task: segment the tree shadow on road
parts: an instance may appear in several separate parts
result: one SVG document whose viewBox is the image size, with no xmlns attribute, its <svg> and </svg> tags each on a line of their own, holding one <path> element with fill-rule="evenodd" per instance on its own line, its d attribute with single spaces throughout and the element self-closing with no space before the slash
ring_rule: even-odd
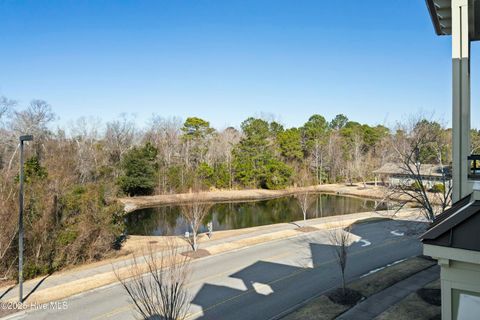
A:
<svg viewBox="0 0 480 320">
<path fill-rule="evenodd" d="M 245 289 L 233 288 L 229 286 L 207 283 L 202 286 L 192 300 L 192 304 L 200 306 L 204 314 L 199 319 L 268 319 L 296 304 L 301 303 L 307 293 L 310 297 L 324 293 L 326 290 L 340 286 L 340 272 L 334 256 L 334 246 L 324 243 L 316 243 L 313 238 L 308 238 L 307 242 L 310 253 L 308 267 L 306 261 L 297 261 L 300 266 L 260 260 L 228 276 L 232 278 L 241 280 Z M 365 243 L 359 242 L 352 243 L 349 247 L 351 253 L 346 270 L 347 279 L 351 280 L 359 277 L 372 269 L 384 266 L 396 259 L 399 254 L 393 250 L 385 250 L 386 239 L 391 242 L 406 240 L 411 240 L 418 237 L 407 233 L 408 230 L 415 230 L 420 227 L 414 225 L 420 223 L 409 221 L 381 221 L 368 224 L 353 225 L 350 232 L 362 239 L 367 239 L 370 244 L 369 253 L 365 256 Z M 363 255 L 360 265 L 366 268 L 352 268 Z M 420 242 L 417 248 L 420 254 Z M 300 254 L 299 259 L 306 259 Z"/>
</svg>

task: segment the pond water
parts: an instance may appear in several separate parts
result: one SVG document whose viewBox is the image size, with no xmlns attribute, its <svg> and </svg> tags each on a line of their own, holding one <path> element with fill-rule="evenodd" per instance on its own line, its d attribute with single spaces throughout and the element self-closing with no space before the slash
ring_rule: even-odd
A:
<svg viewBox="0 0 480 320">
<path fill-rule="evenodd" d="M 213 230 L 222 230 L 237 229 L 270 224 L 297 221 L 303 219 L 303 214 L 296 198 L 292 196 L 259 201 L 227 203 L 218 203 L 212 206 L 208 215 L 204 220 L 200 232 L 207 232 L 207 223 L 213 220 Z M 179 206 L 173 205 L 138 210 L 128 214 L 126 218 L 127 232 L 133 235 L 182 235 L 189 230 L 188 225 L 182 217 Z M 382 208 L 377 207 L 378 202 L 373 200 L 325 194 L 316 194 L 307 213 L 307 218 L 314 218 L 369 211 Z"/>
</svg>

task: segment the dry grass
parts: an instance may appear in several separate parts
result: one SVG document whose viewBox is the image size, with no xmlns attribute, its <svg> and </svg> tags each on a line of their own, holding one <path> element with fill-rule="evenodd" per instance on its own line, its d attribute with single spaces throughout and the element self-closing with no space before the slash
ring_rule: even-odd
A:
<svg viewBox="0 0 480 320">
<path fill-rule="evenodd" d="M 386 189 L 380 186 L 376 187 L 370 186 L 366 188 L 352 188 L 343 184 L 326 184 L 314 186 L 290 188 L 281 190 L 249 189 L 247 190 L 219 190 L 203 192 L 199 193 L 203 202 L 236 202 L 263 200 L 294 195 L 305 192 L 316 193 L 325 193 L 376 199 L 383 199 L 386 193 Z M 192 201 L 193 196 L 188 193 L 182 194 L 171 194 L 148 196 L 144 196 L 124 198 L 118 200 L 123 203 L 127 212 L 130 212 L 138 209 L 152 207 L 160 205 L 166 205 L 187 203 Z"/>
<path fill-rule="evenodd" d="M 300 233 L 294 229 L 281 231 L 269 232 L 272 226 L 263 226 L 237 230 L 220 231 L 214 232 L 212 239 L 216 240 L 240 235 L 244 235 L 255 232 L 259 230 L 266 230 L 263 234 L 246 238 L 223 243 L 208 247 L 207 251 L 212 255 L 242 248 L 261 243 L 298 236 Z M 36 301 L 40 303 L 63 299 L 70 296 L 116 282 L 116 278 L 113 272 L 107 272 L 79 280 L 69 281 L 65 284 L 39 290 L 30 296 L 29 301 L 33 302 Z M 119 252 L 125 255 L 115 257 L 97 262 L 74 267 L 55 274 L 50 277 L 51 280 L 65 275 L 72 274 L 80 270 L 85 270 L 131 258 L 131 252 L 141 253 L 141 248 L 146 246 L 150 241 L 156 241 L 155 247 L 161 250 L 162 246 L 166 246 L 167 237 L 143 236 L 131 236 L 127 241 L 125 248 Z M 366 218 L 375 214 L 371 213 L 349 214 L 351 218 L 341 222 L 346 225 L 352 223 L 357 220 Z M 317 224 L 313 227 L 324 230 L 332 226 L 327 223 Z M 186 241 L 180 237 L 176 237 L 177 244 L 182 245 L 187 245 Z M 209 240 L 207 236 L 200 235 L 200 242 Z M 1 289 L 9 288 L 4 282 Z M 39 278 L 28 281 L 39 282 Z"/>
<path fill-rule="evenodd" d="M 349 287 L 360 292 L 364 297 L 368 297 L 382 290 L 387 288 L 400 281 L 407 278 L 412 275 L 435 264 L 435 261 L 425 259 L 420 257 L 416 257 L 399 263 L 379 271 L 369 276 L 360 279 L 349 285 Z"/>
<path fill-rule="evenodd" d="M 314 227 L 306 226 L 304 227 L 300 227 L 294 230 L 297 230 L 295 231 L 305 232 L 305 233 L 318 231 L 319 229 Z"/>
<path fill-rule="evenodd" d="M 379 316 L 375 319 L 382 320 L 408 320 L 412 319 L 421 320 L 439 319 L 441 312 L 441 307 L 430 304 L 426 302 L 416 293 L 412 293 L 404 299 L 399 303 L 391 307 L 384 312 Z M 438 279 L 424 287 L 430 289 L 437 289 L 440 287 Z"/>
<path fill-rule="evenodd" d="M 336 318 L 337 316 L 346 311 L 350 307 L 343 305 L 334 303 L 325 295 L 321 296 L 313 300 L 307 305 L 283 318 L 283 319 L 288 320 L 328 320 Z"/>
<path fill-rule="evenodd" d="M 352 289 L 358 292 L 364 297 L 368 297 L 434 264 L 434 262 L 420 257 L 416 257 L 386 268 L 382 270 L 350 283 L 347 288 Z M 334 319 L 342 313 L 348 310 L 350 306 L 335 303 L 327 296 L 332 293 L 330 292 L 311 301 L 307 304 L 292 313 L 287 315 L 284 319 L 290 320 L 329 319 Z M 425 314 L 433 317 L 437 309 L 432 308 L 415 293 L 414 294 L 417 299 L 407 300 L 405 308 L 405 318 L 396 318 L 396 311 L 389 314 L 390 318 L 381 318 L 384 319 L 431 319 L 429 318 L 419 318 L 411 313 L 410 309 L 419 308 L 420 312 L 426 304 L 429 309 Z M 415 300 L 422 300 L 420 302 Z"/>
<path fill-rule="evenodd" d="M 116 270 L 117 275 L 113 271 L 98 274 L 85 278 L 67 282 L 63 284 L 37 291 L 31 294 L 27 302 L 40 304 L 41 303 L 46 303 L 52 301 L 56 301 L 84 292 L 108 285 L 118 281 L 117 276 L 127 277 L 130 275 L 131 269 L 129 266 L 125 266 Z M 148 269 L 146 264 L 142 263 L 137 266 L 140 268 L 146 273 Z M 10 302 L 17 301 L 17 298 L 13 298 L 5 301 Z M 181 260 L 185 258 L 180 256 L 179 255 L 176 259 Z M 172 263 L 178 260 L 173 259 Z"/>
<path fill-rule="evenodd" d="M 211 254 L 206 250 L 204 249 L 198 249 L 195 251 L 186 251 L 181 254 L 185 256 L 194 259 L 196 259 L 208 256 Z"/>
</svg>

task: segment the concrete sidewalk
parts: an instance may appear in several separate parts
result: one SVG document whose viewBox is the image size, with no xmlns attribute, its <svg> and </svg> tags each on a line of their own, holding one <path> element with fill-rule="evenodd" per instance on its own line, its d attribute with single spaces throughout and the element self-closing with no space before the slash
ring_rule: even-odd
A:
<svg viewBox="0 0 480 320">
<path fill-rule="evenodd" d="M 434 265 L 434 266 L 419 272 L 399 282 L 394 285 L 371 296 L 350 309 L 336 319 L 349 320 L 371 320 L 378 316 L 393 305 L 399 302 L 412 293 L 423 287 L 427 284 L 439 278 L 439 274 L 440 270 L 438 265 Z"/>
<path fill-rule="evenodd" d="M 24 283 L 24 295 L 28 297 L 27 302 L 43 303 L 63 299 L 84 292 L 118 282 L 112 268 L 125 268 L 133 262 L 129 256 L 123 258 L 80 266 L 69 270 L 56 273 L 50 276 L 33 279 Z M 333 216 L 307 220 L 307 222 L 287 223 L 256 227 L 245 230 L 239 230 L 238 235 L 220 239 L 201 242 L 200 248 L 206 250 L 211 254 L 218 254 L 252 246 L 257 244 L 305 235 L 305 233 L 297 230 L 298 225 L 313 227 L 324 230 L 328 228 L 344 226 L 363 219 L 385 217 L 385 215 L 374 212 L 365 212 L 340 216 Z M 0 301 L 18 301 L 18 286 L 12 288 L 6 287 L 0 288 Z M 396 218 L 406 218 L 412 215 L 412 210 L 407 210 Z"/>
</svg>

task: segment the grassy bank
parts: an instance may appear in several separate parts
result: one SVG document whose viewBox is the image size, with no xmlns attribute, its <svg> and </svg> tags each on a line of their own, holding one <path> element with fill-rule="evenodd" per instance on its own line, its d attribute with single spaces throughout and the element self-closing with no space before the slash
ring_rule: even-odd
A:
<svg viewBox="0 0 480 320">
<path fill-rule="evenodd" d="M 385 197 L 385 188 L 368 185 L 366 188 L 359 184 L 355 185 L 335 184 L 325 184 L 306 187 L 295 187 L 279 190 L 254 189 L 238 190 L 219 190 L 203 192 L 195 196 L 196 199 L 200 198 L 201 201 L 210 202 L 239 202 L 259 200 L 265 200 L 275 198 L 288 196 L 304 192 L 310 192 L 325 193 L 383 200 Z M 147 196 L 141 196 L 124 198 L 120 198 L 119 201 L 124 204 L 126 212 L 130 212 L 139 209 L 153 207 L 161 205 L 167 205 L 187 203 L 194 199 L 194 194 L 190 193 L 183 193 L 179 194 L 170 194 Z"/>
</svg>

